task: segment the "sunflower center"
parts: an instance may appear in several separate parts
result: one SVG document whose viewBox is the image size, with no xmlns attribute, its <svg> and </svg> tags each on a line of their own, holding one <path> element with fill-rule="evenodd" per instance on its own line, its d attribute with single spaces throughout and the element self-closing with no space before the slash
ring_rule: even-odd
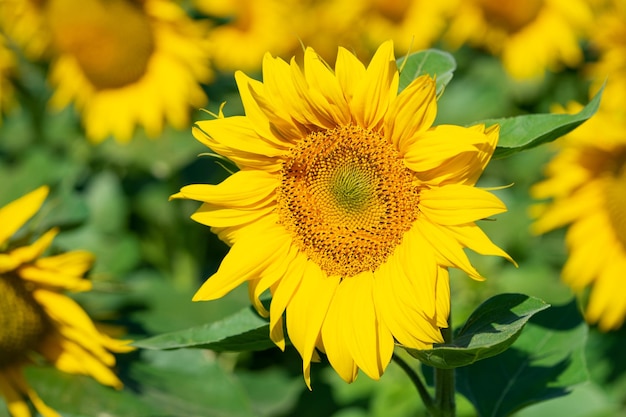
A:
<svg viewBox="0 0 626 417">
<path fill-rule="evenodd" d="M 278 197 L 278 211 L 281 223 L 292 233 L 295 244 L 313 261 L 317 263 L 328 275 L 350 277 L 365 271 L 374 271 L 384 262 L 401 241 L 403 235 L 417 218 L 419 195 L 412 172 L 405 167 L 399 154 L 379 133 L 350 125 L 310 134 L 293 149 L 283 166 L 282 181 Z"/>
<path fill-rule="evenodd" d="M 145 74 L 148 63 L 154 51 L 154 40 L 149 19 L 144 12 L 139 1 L 125 0 L 82 0 L 79 8 L 74 0 L 49 0 L 46 4 L 46 14 L 53 36 L 53 42 L 60 52 L 73 55 L 86 77 L 97 90 L 119 88 L 137 81 Z"/>
<path fill-rule="evenodd" d="M 606 206 L 609 218 L 617 237 L 624 247 L 626 249 L 626 165 L 622 165 L 621 173 L 611 181 L 607 188 L 605 196 L 606 200 Z"/>
<path fill-rule="evenodd" d="M 478 0 L 485 18 L 490 23 L 498 26 L 510 33 L 515 33 L 535 19 L 539 13 L 543 4 L 543 0 Z"/>
<path fill-rule="evenodd" d="M 0 275 L 0 369 L 17 361 L 22 360 L 27 352 L 36 348 L 46 334 L 49 326 L 46 316 L 40 305 L 35 300 L 20 278 L 12 275 Z"/>
</svg>

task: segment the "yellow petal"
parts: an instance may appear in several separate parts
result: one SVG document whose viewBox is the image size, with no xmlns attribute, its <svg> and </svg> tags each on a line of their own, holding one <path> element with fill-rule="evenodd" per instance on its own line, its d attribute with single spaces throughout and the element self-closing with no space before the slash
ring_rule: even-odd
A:
<svg viewBox="0 0 626 417">
<path fill-rule="evenodd" d="M 393 50 L 393 44 L 390 40 L 380 46 L 374 55 L 367 69 L 363 78 L 357 83 L 350 105 L 351 110 L 359 125 L 367 129 L 371 129 L 377 126 L 383 119 L 391 101 L 396 97 L 397 93 L 399 77 Z"/>
<path fill-rule="evenodd" d="M 429 319 L 418 300 L 418 296 L 413 286 L 401 269 L 396 258 L 384 265 L 375 272 L 374 289 L 374 298 L 376 309 L 382 321 L 399 343 L 408 347 L 421 349 L 431 347 L 432 343 L 442 341 L 442 337 L 435 323 L 434 317 Z M 422 291 L 428 293 L 431 298 L 435 298 L 435 287 L 428 289 L 425 285 Z"/>
<path fill-rule="evenodd" d="M 414 225 L 414 230 L 420 234 L 422 239 L 428 241 L 438 257 L 438 263 L 445 266 L 455 267 L 461 269 L 465 272 L 472 278 L 478 280 L 485 280 L 471 264 L 460 243 L 449 233 L 445 227 L 438 226 L 431 223 L 426 220 L 417 220 Z"/>
<path fill-rule="evenodd" d="M 385 118 L 385 135 L 403 156 L 408 150 L 411 142 L 415 135 L 425 131 L 430 128 L 436 116 L 437 112 L 436 89 L 434 80 L 427 75 L 416 78 L 402 91 L 391 104 Z"/>
<path fill-rule="evenodd" d="M 346 345 L 345 340 L 346 336 L 345 332 L 347 326 L 346 315 L 353 307 L 352 300 L 350 300 L 349 295 L 344 293 L 345 288 L 342 288 L 342 282 L 339 286 L 331 303 L 322 327 L 322 341 L 324 350 L 331 365 L 343 380 L 349 383 L 353 382 L 357 375 L 358 369 L 350 351 Z M 338 296 L 341 291 L 342 295 Z"/>
<path fill-rule="evenodd" d="M 477 253 L 484 255 L 500 256 L 517 266 L 517 263 L 504 251 L 492 242 L 489 238 L 479 227 L 474 224 L 466 224 L 468 225 L 450 226 L 446 229 L 461 245 L 470 249 Z"/>
<path fill-rule="evenodd" d="M 29 246 L 24 246 L 17 248 L 8 254 L 17 261 L 20 264 L 30 262 L 41 256 L 48 248 L 59 231 L 58 229 L 52 229 L 42 235 L 42 236 Z"/>
<path fill-rule="evenodd" d="M 440 187 L 436 187 L 429 189 L 425 189 L 420 192 L 420 211 L 430 220 L 435 223 L 445 225 L 458 225 L 472 222 L 477 220 L 486 218 L 506 211 L 506 207 L 503 202 L 490 192 L 471 186 L 456 184 L 451 184 Z"/>
<path fill-rule="evenodd" d="M 354 54 L 342 47 L 339 47 L 335 68 L 335 73 L 344 95 L 347 101 L 350 102 L 354 95 L 358 85 L 365 76 L 366 70 L 362 63 Z"/>
<path fill-rule="evenodd" d="M 303 362 L 303 373 L 306 384 L 311 390 L 310 375 L 310 365 L 317 340 L 320 334 L 321 328 L 329 306 L 340 280 L 338 277 L 329 277 L 314 262 L 308 261 L 301 282 L 288 304 L 286 311 L 287 332 L 291 341 L 301 355 Z"/>
<path fill-rule="evenodd" d="M 451 302 L 449 278 L 449 273 L 446 267 L 438 266 L 436 300 L 437 304 L 436 323 L 437 327 L 442 328 L 447 328 L 449 325 L 448 321 L 449 319 L 451 307 Z M 443 342 L 442 338 L 439 342 Z"/>
<path fill-rule="evenodd" d="M 310 48 L 306 48 L 304 60 L 305 76 L 309 89 L 307 94 L 303 96 L 311 101 L 317 111 L 323 115 L 326 122 L 324 126 L 331 128 L 337 125 L 347 125 L 351 120 L 351 116 L 346 98 L 342 89 L 339 81 L 333 72 L 317 53 Z"/>
<path fill-rule="evenodd" d="M 239 226 L 256 221 L 262 218 L 269 217 L 269 215 L 275 211 L 275 201 L 272 199 L 268 199 L 265 206 L 249 209 L 226 208 L 223 206 L 217 206 L 207 203 L 203 203 L 199 209 L 195 213 L 191 215 L 191 219 L 197 222 L 208 226 L 219 227 L 228 227 Z"/>
<path fill-rule="evenodd" d="M 427 131 L 415 136 L 415 140 L 411 143 L 405 156 L 405 162 L 409 168 L 419 173 L 419 179 L 426 183 L 437 185 L 456 183 L 474 185 L 493 153 L 497 139 L 497 127 L 490 128 L 487 133 L 481 125 L 468 128 L 450 125 L 441 125 L 434 127 Z"/>
<path fill-rule="evenodd" d="M 275 286 L 270 307 L 270 338 L 282 349 L 284 349 L 284 341 L 282 316 L 288 305 L 294 296 L 298 288 L 303 277 L 304 272 L 307 266 L 308 261 L 305 255 L 299 254 L 290 265 L 283 278 Z"/>
<path fill-rule="evenodd" d="M 13 385 L 15 384 L 5 369 L 0 374 L 0 394 L 2 394 L 7 404 L 7 407 L 11 416 L 16 417 L 32 417 L 30 410 L 28 405 L 22 396 L 20 391 Z"/>
<path fill-rule="evenodd" d="M 7 240 L 29 220 L 38 211 L 48 195 L 49 189 L 47 186 L 42 186 L 31 192 L 6 205 L 0 209 L 0 245 L 4 244 Z"/>
<path fill-rule="evenodd" d="M 221 263 L 216 273 L 209 277 L 193 297 L 194 301 L 218 299 L 247 280 L 258 278 L 259 274 L 271 264 L 278 261 L 287 254 L 291 243 L 291 237 L 281 226 L 264 224 L 262 223 L 250 229 L 249 233 L 239 239 L 232 247 Z"/>
<path fill-rule="evenodd" d="M 280 184 L 280 177 L 263 171 L 255 170 L 244 170 L 233 173 L 218 185 L 204 184 L 195 184 L 186 186 L 181 189 L 179 194 L 184 198 L 200 201 L 216 205 L 222 205 L 230 207 L 236 207 L 253 208 L 261 203 L 268 204 L 263 201 L 274 195 L 274 191 Z"/>
<path fill-rule="evenodd" d="M 277 262 L 270 265 L 260 273 L 259 279 L 251 280 L 249 282 L 249 296 L 252 303 L 260 315 L 264 317 L 269 317 L 270 313 L 264 307 L 260 300 L 260 296 L 267 290 L 273 286 L 282 279 L 290 268 L 296 257 L 299 251 L 296 246 L 291 245 L 288 250 L 287 255 L 282 258 Z"/>
</svg>

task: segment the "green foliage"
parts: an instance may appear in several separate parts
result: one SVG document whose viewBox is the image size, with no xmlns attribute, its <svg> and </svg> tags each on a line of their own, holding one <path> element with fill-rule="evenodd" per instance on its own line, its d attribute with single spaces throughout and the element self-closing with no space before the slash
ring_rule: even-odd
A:
<svg viewBox="0 0 626 417">
<path fill-rule="evenodd" d="M 500 124 L 500 138 L 494 155 L 495 159 L 506 157 L 518 152 L 552 141 L 570 132 L 594 115 L 600 104 L 602 89 L 593 98 L 582 110 L 575 114 L 534 114 L 498 119 L 491 119 L 483 121 L 486 125 Z"/>
<path fill-rule="evenodd" d="M 138 347 L 148 349 L 167 349 L 194 348 L 211 349 L 217 351 L 239 351 L 262 350 L 275 346 L 269 338 L 269 322 L 262 318 L 251 308 L 246 308 L 236 313 L 219 321 L 183 330 L 167 333 L 133 343 Z"/>
<path fill-rule="evenodd" d="M 458 389 L 475 407 L 480 417 L 505 417 L 524 407 L 534 403 L 566 395 L 574 385 L 587 381 L 588 377 L 584 351 L 588 331 L 576 304 L 573 300 L 568 304 L 550 308 L 537 314 L 530 319 L 525 329 L 511 348 L 499 355 L 456 370 Z"/>
<path fill-rule="evenodd" d="M 469 365 L 477 361 L 497 355 L 504 351 L 517 339 L 528 320 L 535 314 L 549 307 L 546 303 L 536 298 L 520 294 L 499 294 L 486 301 L 475 310 L 455 336 L 451 343 L 437 345 L 429 350 L 422 350 L 406 349 L 410 354 L 427 365 L 439 368 L 450 369 Z"/>
<path fill-rule="evenodd" d="M 397 64 L 400 70 L 399 87 L 399 91 L 404 90 L 413 80 L 422 75 L 426 74 L 436 78 L 436 91 L 438 95 L 442 92 L 445 87 L 451 80 L 456 66 L 456 62 L 453 56 L 446 52 L 436 49 L 429 49 L 414 53 L 398 59 Z"/>
</svg>

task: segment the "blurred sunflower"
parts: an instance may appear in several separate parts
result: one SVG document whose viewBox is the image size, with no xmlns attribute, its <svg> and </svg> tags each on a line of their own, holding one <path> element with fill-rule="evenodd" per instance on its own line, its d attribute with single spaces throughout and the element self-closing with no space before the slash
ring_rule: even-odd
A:
<svg viewBox="0 0 626 417">
<path fill-rule="evenodd" d="M 5 397 L 10 414 L 14 417 L 31 417 L 27 402 L 29 398 L 39 413 L 45 417 L 58 417 L 57 413 L 45 405 L 35 392 L 31 389 L 21 373 L 22 368 L 42 357 L 61 371 L 91 376 L 104 385 L 121 388 L 122 384 L 110 368 L 115 365 L 115 357 L 109 352 L 127 352 L 133 349 L 126 342 L 113 339 L 99 332 L 85 311 L 70 298 L 63 294 L 64 290 L 85 291 L 91 288 L 90 282 L 82 277 L 90 267 L 94 258 L 89 252 L 75 251 L 47 257 L 43 256 L 58 231 L 50 230 L 30 245 L 11 248 L 9 240 L 39 209 L 48 194 L 48 187 L 42 187 L 0 208 L 0 393 Z"/>
<path fill-rule="evenodd" d="M 199 83 L 210 81 L 211 75 L 208 64 L 209 50 L 205 37 L 208 29 L 206 23 L 191 20 L 178 3 L 168 0 L 7 0 L 11 4 L 21 7 L 23 13 L 14 15 L 16 28 L 28 27 L 27 23 L 32 21 L 43 22 L 33 37 L 42 39 L 39 44 L 48 42 L 52 61 L 49 80 L 55 90 L 50 102 L 52 108 L 61 109 L 73 102 L 82 116 L 88 138 L 98 143 L 112 134 L 120 143 L 130 140 L 137 125 L 143 126 L 149 136 L 156 136 L 163 130 L 164 121 L 179 129 L 188 126 L 190 107 L 196 108 L 206 103 L 206 97 Z M 25 31 L 15 29 L 19 35 Z"/>
<path fill-rule="evenodd" d="M 626 266 L 626 113 L 623 107 L 618 111 L 608 110 L 602 106 L 592 118 L 557 142 L 558 153 L 546 167 L 547 179 L 535 185 L 531 190 L 533 197 L 540 199 L 551 198 L 552 202 L 535 206 L 534 216 L 538 217 L 531 229 L 536 233 L 545 233 L 556 228 L 567 227 L 566 240 L 569 255 L 562 271 L 562 280 L 578 293 L 587 287 L 591 288 L 586 313 L 587 320 L 591 323 L 597 323 L 600 329 L 607 330 L 618 328 L 626 316 L 626 299 L 623 295 L 624 273 Z M 583 106 L 574 104 L 567 108 L 568 112 L 577 112 Z M 607 90 L 613 87 L 609 84 Z"/>
<path fill-rule="evenodd" d="M 43 1 L 35 0 L 2 0 L 0 3 L 0 26 L 7 37 L 20 46 L 21 50 L 28 59 L 36 60 L 40 59 L 50 52 L 50 36 L 45 26 L 45 22 L 41 13 L 40 7 Z"/>
<path fill-rule="evenodd" d="M 238 69 L 246 71 L 257 71 L 263 55 L 267 51 L 279 56 L 290 53 L 299 45 L 297 35 L 289 30 L 290 23 L 294 18 L 294 10 L 289 1 L 279 0 L 195 0 L 194 4 L 197 10 L 204 14 L 220 21 L 207 35 L 210 44 L 213 61 L 216 67 L 225 71 L 234 71 Z"/>
<path fill-rule="evenodd" d="M 334 72 L 310 47 L 305 50 L 304 67 L 265 55 L 262 83 L 239 72 L 235 74 L 246 115 L 199 122 L 193 132 L 196 139 L 236 164 L 240 170 L 218 185 L 197 184 L 184 187 L 174 197 L 204 202 L 191 219 L 208 226 L 232 247 L 219 268 L 196 293 L 194 301 L 217 299 L 247 280 L 251 299 L 260 314 L 270 318 L 270 338 L 284 349 L 283 312 L 289 338 L 302 357 L 305 382 L 310 386 L 310 363 L 322 351 L 343 380 L 354 381 L 359 368 L 372 378 L 379 379 L 390 360 L 396 342 L 411 348 L 427 348 L 443 340 L 439 328 L 446 327 L 450 304 L 448 267 L 458 267 L 476 279 L 482 279 L 462 249 L 511 258 L 489 240 L 474 221 L 506 211 L 504 204 L 489 192 L 473 187 L 493 153 L 498 137 L 498 127 L 433 125 L 437 106 L 434 80 L 427 76 L 419 77 L 400 93 L 392 41 L 382 43 L 367 68 L 349 51 L 340 47 Z M 273 295 L 269 312 L 258 299 L 268 288 Z"/>
<path fill-rule="evenodd" d="M 404 0 L 368 0 L 369 6 L 362 19 L 362 35 L 367 38 L 369 44 L 378 45 L 385 40 L 391 38 L 396 46 L 396 50 L 405 53 L 431 47 L 438 40 L 446 26 L 448 18 L 455 10 L 454 3 L 450 1 Z"/>
<path fill-rule="evenodd" d="M 5 38 L 0 31 L 0 126 L 2 123 L 2 117 L 13 104 L 13 98 L 14 88 L 10 78 L 15 75 L 16 67 L 16 61 L 13 52 L 9 49 Z"/>
<path fill-rule="evenodd" d="M 605 109 L 610 107 L 614 112 L 626 108 L 626 3 L 622 0 L 607 0 L 596 12 L 598 16 L 590 41 L 591 48 L 598 56 L 598 61 L 588 65 L 588 75 L 594 80 L 596 89 L 609 78 L 612 87 L 603 92 L 602 104 Z"/>
<path fill-rule="evenodd" d="M 445 39 L 454 48 L 466 43 L 476 47 L 482 47 L 500 58 L 506 71 L 515 79 L 529 79 L 543 77 L 545 70 L 558 71 L 563 65 L 576 66 L 582 62 L 583 56 L 579 41 L 585 36 L 593 19 L 591 11 L 585 0 L 468 0 L 459 2 Z"/>
</svg>

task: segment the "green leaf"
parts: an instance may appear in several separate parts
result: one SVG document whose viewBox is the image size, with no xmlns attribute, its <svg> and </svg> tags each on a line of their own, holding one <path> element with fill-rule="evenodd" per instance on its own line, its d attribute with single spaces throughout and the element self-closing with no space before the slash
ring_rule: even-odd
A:
<svg viewBox="0 0 626 417">
<path fill-rule="evenodd" d="M 500 124 L 500 137 L 493 158 L 499 158 L 506 157 L 526 149 L 532 148 L 542 144 L 550 142 L 570 132 L 594 115 L 599 107 L 603 89 L 602 88 L 581 111 L 575 114 L 533 114 L 497 119 L 489 119 L 481 122 L 488 126 L 496 124 Z"/>
<path fill-rule="evenodd" d="M 256 417 L 246 390 L 237 377 L 226 368 L 233 365 L 221 364 L 215 356 L 199 350 L 183 349 L 175 351 L 143 351 L 143 362 L 135 362 L 130 369 L 130 375 L 133 379 L 142 382 L 139 388 L 143 400 L 158 408 L 159 413 L 152 416 L 218 417 Z"/>
<path fill-rule="evenodd" d="M 435 49 L 427 49 L 397 59 L 397 65 L 400 69 L 399 86 L 399 91 L 403 90 L 416 78 L 423 75 L 428 74 L 432 77 L 436 77 L 436 91 L 438 95 L 453 77 L 453 73 L 456 68 L 456 62 L 453 56 L 446 52 Z"/>
<path fill-rule="evenodd" d="M 269 337 L 269 325 L 268 321 L 259 316 L 252 308 L 248 307 L 230 316 L 218 321 L 187 329 L 163 334 L 135 342 L 135 346 L 146 349 L 160 350 L 169 349 L 192 348 L 210 349 L 217 351 L 251 351 L 264 350 L 275 346 Z"/>
<path fill-rule="evenodd" d="M 406 349 L 409 353 L 427 365 L 439 368 L 448 369 L 469 365 L 477 361 L 497 355 L 507 349 L 518 337 L 524 326 L 533 315 L 549 307 L 549 305 L 536 298 L 520 294 L 499 294 L 482 303 L 471 315 L 465 324 L 457 333 L 452 343 L 435 345 L 433 349 L 425 350 Z"/>
<path fill-rule="evenodd" d="M 50 367 L 41 367 L 27 367 L 25 374 L 29 383 L 48 406 L 68 417 L 89 417 L 96 416 L 125 417 L 129 416 L 142 417 L 155 416 L 157 411 L 149 402 L 144 402 L 130 390 L 126 388 L 120 391 L 102 385 L 92 378 L 80 375 L 71 375 Z"/>
<path fill-rule="evenodd" d="M 502 354 L 456 370 L 458 390 L 475 406 L 480 417 L 505 417 L 528 405 L 565 395 L 570 392 L 572 386 L 588 380 L 584 351 L 588 329 L 578 309 L 575 300 L 565 305 L 551 308 L 532 317 L 525 329 L 512 347 Z"/>
</svg>

